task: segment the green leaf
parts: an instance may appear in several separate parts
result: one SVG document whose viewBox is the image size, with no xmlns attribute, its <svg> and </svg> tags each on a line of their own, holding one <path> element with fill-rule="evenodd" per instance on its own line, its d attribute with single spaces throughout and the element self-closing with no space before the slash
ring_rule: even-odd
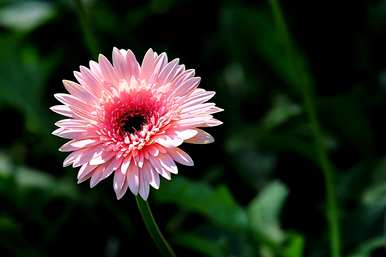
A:
<svg viewBox="0 0 386 257">
<path fill-rule="evenodd" d="M 364 93 L 360 88 L 357 88 L 348 93 L 330 97 L 319 98 L 318 110 L 322 120 L 326 127 L 335 132 L 343 143 L 347 143 L 355 147 L 360 152 L 366 154 L 370 152 L 374 146 L 374 137 L 373 139 L 374 132 L 372 128 L 363 103 L 364 101 L 363 97 Z"/>
<path fill-rule="evenodd" d="M 12 218 L 8 216 L 4 215 L 0 215 L 0 232 L 6 232 L 19 230 L 20 228 L 16 221 Z"/>
<path fill-rule="evenodd" d="M 56 12 L 53 3 L 49 2 L 43 2 L 33 1 L 25 2 L 22 1 L 9 5 L 0 9 L 0 25 L 8 28 L 13 30 L 26 32 L 27 31 L 31 31 L 36 28 L 50 20 L 54 16 Z"/>
<path fill-rule="evenodd" d="M 47 173 L 25 167 L 12 164 L 4 154 L 0 154 L 0 185 L 10 183 L 11 178 L 17 188 L 13 188 L 14 191 L 20 190 L 21 193 L 27 193 L 31 190 L 38 190 L 43 191 L 51 196 L 62 196 L 67 197 L 72 199 L 76 199 L 80 197 L 79 193 L 76 188 L 74 183 L 65 179 L 61 179 L 55 178 L 51 175 Z"/>
<path fill-rule="evenodd" d="M 263 120 L 263 126 L 267 128 L 268 129 L 272 129 L 279 126 L 287 121 L 291 118 L 301 113 L 301 108 L 300 106 L 296 104 L 291 102 L 289 98 L 284 95 L 279 95 L 274 99 L 272 108 L 266 115 Z"/>
<path fill-rule="evenodd" d="M 172 0 L 152 0 L 150 3 L 150 7 L 154 12 L 163 13 L 161 12 L 166 12 L 172 8 L 175 4 L 179 2 L 180 1 Z"/>
<path fill-rule="evenodd" d="M 181 207 L 191 211 L 196 212 L 207 217 L 215 223 L 219 225 L 233 229 L 244 229 L 247 224 L 247 217 L 244 211 L 234 200 L 227 187 L 223 186 L 215 188 L 210 187 L 209 185 L 202 182 L 195 182 L 182 178 L 175 178 L 172 183 L 165 183 L 161 188 L 159 193 L 155 195 L 158 201 L 164 203 L 174 203 Z"/>
<path fill-rule="evenodd" d="M 376 250 L 378 248 L 384 248 L 386 245 L 386 238 L 382 236 L 380 237 L 378 237 L 365 242 L 361 244 L 359 248 L 352 254 L 348 257 L 371 257 L 372 255 L 372 251 Z"/>
<path fill-rule="evenodd" d="M 287 235 L 287 237 L 286 242 L 285 242 L 280 251 L 280 255 L 284 257 L 299 257 L 303 256 L 304 244 L 304 237 L 299 234 L 295 233 L 291 233 Z"/>
<path fill-rule="evenodd" d="M 44 87 L 52 71 L 59 63 L 61 54 L 60 50 L 52 55 L 45 58 L 39 58 L 37 51 L 33 47 L 22 45 L 18 38 L 11 35 L 0 37 L 0 107 L 3 105 L 9 105 L 15 107 L 26 115 L 27 123 L 27 127 L 30 131 L 37 132 L 46 132 L 48 121 L 47 113 L 50 113 L 43 105 L 43 100 Z"/>
<path fill-rule="evenodd" d="M 220 14 L 220 27 L 223 28 L 223 34 L 227 43 L 231 53 L 238 56 L 238 58 L 246 59 L 251 58 L 251 53 L 258 55 L 264 62 L 296 91 L 298 87 L 298 79 L 293 63 L 299 63 L 302 67 L 306 67 L 304 59 L 300 53 L 294 54 L 293 59 L 288 58 L 287 48 L 283 45 L 283 41 L 277 33 L 274 22 L 269 12 L 252 8 L 250 6 L 234 5 L 226 5 Z"/>
<path fill-rule="evenodd" d="M 178 236 L 174 238 L 173 242 L 177 244 L 194 250 L 203 254 L 207 256 L 214 257 L 222 257 L 226 256 L 225 250 L 224 247 L 223 242 L 216 240 L 205 238 L 203 236 L 195 234 L 196 233 L 183 233 L 178 235 Z"/>
<path fill-rule="evenodd" d="M 285 238 L 285 234 L 280 227 L 280 212 L 282 208 L 286 198 L 288 194 L 288 191 L 284 184 L 277 181 L 271 183 L 265 187 L 255 199 L 249 204 L 248 211 L 249 222 L 252 229 L 255 232 L 256 236 L 273 243 L 277 245 L 281 244 Z"/>
<path fill-rule="evenodd" d="M 377 209 L 381 214 L 386 206 L 386 181 L 385 183 L 386 175 L 386 157 L 378 161 L 371 171 L 372 177 L 370 182 L 366 189 L 362 193 L 361 198 L 361 202 L 366 210 L 368 211 L 371 209 Z M 365 170 L 366 174 L 368 173 L 368 170 Z"/>
</svg>

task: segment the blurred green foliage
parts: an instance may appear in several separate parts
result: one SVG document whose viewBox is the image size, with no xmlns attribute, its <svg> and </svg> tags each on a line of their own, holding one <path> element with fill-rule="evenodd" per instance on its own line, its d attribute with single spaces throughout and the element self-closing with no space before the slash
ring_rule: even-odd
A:
<svg viewBox="0 0 386 257">
<path fill-rule="evenodd" d="M 328 257 L 328 236 L 324 211 L 324 183 L 316 158 L 310 127 L 299 91 L 299 79 L 293 65 L 297 63 L 315 84 L 315 102 L 323 131 L 323 141 L 336 171 L 336 184 L 341 215 L 344 256 L 357 257 L 386 256 L 384 235 L 386 202 L 386 140 L 383 116 L 386 105 L 386 51 L 386 0 L 361 1 L 351 6 L 314 1 L 307 3 L 282 1 L 287 21 L 295 43 L 296 52 L 289 57 L 283 40 L 277 30 L 268 5 L 265 1 L 185 1 L 162 0 L 140 1 L 106 1 L 84 0 L 90 32 L 96 37 L 98 51 L 109 57 L 112 47 L 130 48 L 141 58 L 148 46 L 159 52 L 166 51 L 171 58 L 179 57 L 190 68 L 196 68 L 205 89 L 217 91 L 214 101 L 226 111 L 218 115 L 225 125 L 209 130 L 216 138 L 215 144 L 204 146 L 184 146 L 197 163 L 193 168 L 179 167 L 180 174 L 171 181 L 163 181 L 159 191 L 152 190 L 150 200 L 155 216 L 179 256 L 302 257 Z M 136 209 L 134 198 L 129 193 L 122 201 L 116 201 L 110 179 L 91 191 L 86 184 L 76 185 L 76 170 L 60 167 L 65 155 L 55 150 L 65 142 L 50 135 L 57 117 L 47 109 L 54 104 L 53 93 L 64 91 L 61 79 L 73 79 L 72 71 L 91 60 L 85 35 L 74 2 L 69 0 L 45 1 L 0 0 L 0 116 L 1 120 L 0 167 L 0 256 L 65 256 L 79 254 L 113 257 L 120 256 L 157 256 L 157 252 L 146 232 Z"/>
</svg>

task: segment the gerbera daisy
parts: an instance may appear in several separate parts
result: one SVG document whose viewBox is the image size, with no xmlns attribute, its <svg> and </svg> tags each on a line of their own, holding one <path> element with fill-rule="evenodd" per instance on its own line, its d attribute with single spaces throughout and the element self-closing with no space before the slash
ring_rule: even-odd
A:
<svg viewBox="0 0 386 257">
<path fill-rule="evenodd" d="M 122 198 L 128 188 L 135 195 L 139 194 L 145 201 L 148 197 L 150 186 L 159 189 L 160 175 L 169 181 L 178 171 L 175 162 L 189 166 L 194 165 L 191 157 L 178 147 L 184 142 L 196 144 L 206 144 L 215 141 L 211 135 L 199 128 L 216 126 L 223 123 L 211 115 L 223 110 L 212 103 L 205 103 L 214 96 L 215 92 L 197 88 L 200 82 L 193 69 L 186 70 L 184 65 L 179 64 L 179 58 L 169 62 L 166 53 L 158 54 L 151 49 L 147 51 L 140 66 L 131 50 L 113 49 L 112 65 L 105 56 L 100 55 L 97 62 L 91 61 L 88 69 L 82 65 L 79 72 L 73 72 L 78 83 L 66 80 L 62 81 L 69 94 L 55 94 L 55 98 L 64 104 L 50 107 L 55 112 L 68 117 L 55 123 L 59 128 L 53 132 L 54 135 L 71 140 L 58 149 L 64 152 L 71 152 L 64 161 L 63 166 L 80 167 L 78 174 L 78 184 L 89 179 L 91 188 L 114 172 L 113 186 L 118 199 Z"/>
</svg>

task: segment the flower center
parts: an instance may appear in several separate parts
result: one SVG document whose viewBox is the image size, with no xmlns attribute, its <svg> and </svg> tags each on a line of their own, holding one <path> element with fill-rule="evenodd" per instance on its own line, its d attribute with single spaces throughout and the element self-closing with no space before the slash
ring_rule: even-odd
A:
<svg viewBox="0 0 386 257">
<path fill-rule="evenodd" d="M 136 132 L 141 130 L 143 126 L 146 122 L 146 120 L 144 116 L 140 114 L 136 114 L 132 115 L 127 115 L 126 118 L 125 116 L 121 122 L 121 126 L 123 131 L 127 133 L 133 134 Z"/>
</svg>

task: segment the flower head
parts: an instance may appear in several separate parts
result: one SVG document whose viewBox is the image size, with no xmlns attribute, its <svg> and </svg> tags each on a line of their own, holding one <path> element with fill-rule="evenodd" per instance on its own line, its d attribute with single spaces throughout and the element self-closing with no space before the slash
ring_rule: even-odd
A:
<svg viewBox="0 0 386 257">
<path fill-rule="evenodd" d="M 58 149 L 64 152 L 71 152 L 64 161 L 63 166 L 80 167 L 78 174 L 78 184 L 89 179 L 91 188 L 113 173 L 114 175 L 113 186 L 118 200 L 124 195 L 128 188 L 135 195 L 139 194 L 145 201 L 148 197 L 150 184 L 153 188 L 159 189 L 160 176 L 170 180 L 172 174 L 178 174 L 175 162 L 192 167 L 193 162 L 189 155 L 179 148 L 182 143 L 205 144 L 215 141 L 212 136 L 199 128 L 216 126 L 223 123 L 213 118 L 212 114 L 223 110 L 212 103 L 205 103 L 214 96 L 215 92 L 197 88 L 200 80 L 192 69 L 186 70 L 184 65 L 180 65 L 178 58 L 169 62 L 166 53 L 158 54 L 151 49 L 147 51 L 140 66 L 131 50 L 119 50 L 114 47 L 112 65 L 104 55 L 99 56 L 98 62 L 90 61 L 90 68 L 80 66 L 80 72 L 73 72 L 78 83 L 66 80 L 62 81 L 69 94 L 55 94 L 55 98 L 64 104 L 51 107 L 52 111 L 68 117 L 57 122 L 58 129 L 52 134 L 71 140 Z"/>
</svg>

